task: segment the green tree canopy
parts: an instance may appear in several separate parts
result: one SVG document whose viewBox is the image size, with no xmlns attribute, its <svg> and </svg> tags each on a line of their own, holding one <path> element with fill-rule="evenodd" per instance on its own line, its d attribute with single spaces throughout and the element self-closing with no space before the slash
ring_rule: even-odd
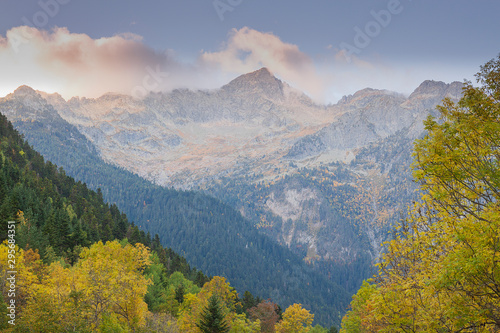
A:
<svg viewBox="0 0 500 333">
<path fill-rule="evenodd" d="M 225 319 L 225 315 L 220 303 L 218 295 L 214 295 L 209 298 L 208 305 L 202 313 L 200 321 L 197 323 L 197 327 L 204 333 L 225 333 L 229 331 L 229 327 Z"/>
</svg>

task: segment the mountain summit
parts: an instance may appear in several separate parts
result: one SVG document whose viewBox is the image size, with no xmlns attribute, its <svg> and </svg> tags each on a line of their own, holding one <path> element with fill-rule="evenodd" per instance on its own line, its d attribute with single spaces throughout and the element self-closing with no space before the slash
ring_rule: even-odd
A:
<svg viewBox="0 0 500 333">
<path fill-rule="evenodd" d="M 29 86 L 23 85 L 16 89 L 13 93 L 9 94 L 0 100 L 10 106 L 2 109 L 2 113 L 8 117 L 12 121 L 23 119 L 32 119 L 30 120 L 46 119 L 61 118 L 54 109 L 39 93 Z M 19 109 L 23 110 L 23 113 L 18 112 Z"/>
<path fill-rule="evenodd" d="M 264 67 L 256 71 L 242 75 L 233 80 L 226 85 L 222 87 L 223 91 L 232 94 L 256 94 L 263 95 L 269 98 L 284 97 L 283 87 L 284 85 L 282 81 L 273 76 L 267 68 Z"/>
<path fill-rule="evenodd" d="M 7 98 L 18 101 L 24 104 L 46 104 L 46 101 L 32 88 L 26 85 L 21 85 L 23 86 L 18 87 L 14 92 L 6 96 Z"/>
<path fill-rule="evenodd" d="M 440 81 L 426 80 L 420 84 L 408 98 L 408 100 L 405 106 L 411 108 L 417 108 L 422 110 L 434 108 L 437 105 L 441 104 L 442 99 L 446 97 L 457 100 L 462 96 L 463 83 L 456 81 L 449 84 Z"/>
<path fill-rule="evenodd" d="M 16 96 L 22 96 L 31 95 L 35 95 L 36 93 L 36 91 L 32 88 L 26 85 L 22 85 L 15 90 L 13 94 Z"/>
</svg>

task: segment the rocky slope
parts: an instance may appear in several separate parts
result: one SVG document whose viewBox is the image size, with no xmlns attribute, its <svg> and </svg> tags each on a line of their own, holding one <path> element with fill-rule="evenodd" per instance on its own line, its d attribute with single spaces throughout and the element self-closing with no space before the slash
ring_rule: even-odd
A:
<svg viewBox="0 0 500 333">
<path fill-rule="evenodd" d="M 313 133 L 335 119 L 335 110 L 315 105 L 305 96 L 274 77 L 266 68 L 235 79 L 217 91 L 200 91 L 178 90 L 168 93 L 151 94 L 143 100 L 135 100 L 129 96 L 108 94 L 96 99 L 74 98 L 65 103 L 54 103 L 61 116 L 78 127 L 83 134 L 98 146 L 104 159 L 127 168 L 144 177 L 163 185 L 169 185 L 179 188 L 189 188 L 196 184 L 204 183 L 215 177 L 240 170 L 242 162 L 259 164 L 263 170 L 275 163 L 287 152 L 283 150 L 301 136 Z"/>
<path fill-rule="evenodd" d="M 316 156 L 332 151 L 347 151 L 362 147 L 390 136 L 403 129 L 408 133 L 402 134 L 414 140 L 423 130 L 423 120 L 436 105 L 444 98 L 448 97 L 456 100 L 461 96 L 462 83 L 456 82 L 449 85 L 442 82 L 425 81 L 407 98 L 396 93 L 371 89 L 365 89 L 341 100 L 337 106 L 348 110 L 334 122 L 316 133 L 303 137 L 292 146 L 287 157 L 291 159 L 302 159 Z"/>
</svg>

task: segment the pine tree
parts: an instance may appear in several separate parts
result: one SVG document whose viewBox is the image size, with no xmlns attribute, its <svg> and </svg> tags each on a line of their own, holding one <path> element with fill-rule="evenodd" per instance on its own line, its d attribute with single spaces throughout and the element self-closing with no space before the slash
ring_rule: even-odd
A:
<svg viewBox="0 0 500 333">
<path fill-rule="evenodd" d="M 336 326 L 331 326 L 329 330 L 328 329 L 328 333 L 338 333 L 338 330 Z"/>
<path fill-rule="evenodd" d="M 219 298 L 215 295 L 211 297 L 210 296 L 208 305 L 201 315 L 201 320 L 195 325 L 204 333 L 224 333 L 229 331 L 229 326 L 225 320 L 225 316 L 219 302 Z"/>
<path fill-rule="evenodd" d="M 195 278 L 194 283 L 200 287 L 203 287 L 204 284 L 210 280 L 202 273 L 204 272 L 198 271 Z"/>
<path fill-rule="evenodd" d="M 248 291 L 245 291 L 244 295 L 243 296 L 242 303 L 243 311 L 245 312 L 258 304 L 255 299 L 253 295 Z"/>
<path fill-rule="evenodd" d="M 185 292 L 185 288 L 183 284 L 182 283 L 178 285 L 178 286 L 175 290 L 175 298 L 180 304 L 183 303 Z"/>
</svg>

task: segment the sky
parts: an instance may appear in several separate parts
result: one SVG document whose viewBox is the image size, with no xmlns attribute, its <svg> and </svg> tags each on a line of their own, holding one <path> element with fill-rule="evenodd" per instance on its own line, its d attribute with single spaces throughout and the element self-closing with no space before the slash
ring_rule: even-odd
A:
<svg viewBox="0 0 500 333">
<path fill-rule="evenodd" d="M 215 89 L 240 75 L 265 67 L 278 77 L 306 93 L 319 103 L 335 103 L 342 97 L 368 87 L 409 94 L 424 80 L 454 81 L 473 80 L 481 65 L 500 54 L 500 1 L 484 0 L 211 0 L 0 0 L 0 96 L 5 96 L 22 84 L 48 92 L 58 92 L 66 99 L 76 96 L 97 97 L 108 92 L 126 93 L 139 98 L 151 91 L 167 91 L 180 88 L 199 89 Z"/>
</svg>

